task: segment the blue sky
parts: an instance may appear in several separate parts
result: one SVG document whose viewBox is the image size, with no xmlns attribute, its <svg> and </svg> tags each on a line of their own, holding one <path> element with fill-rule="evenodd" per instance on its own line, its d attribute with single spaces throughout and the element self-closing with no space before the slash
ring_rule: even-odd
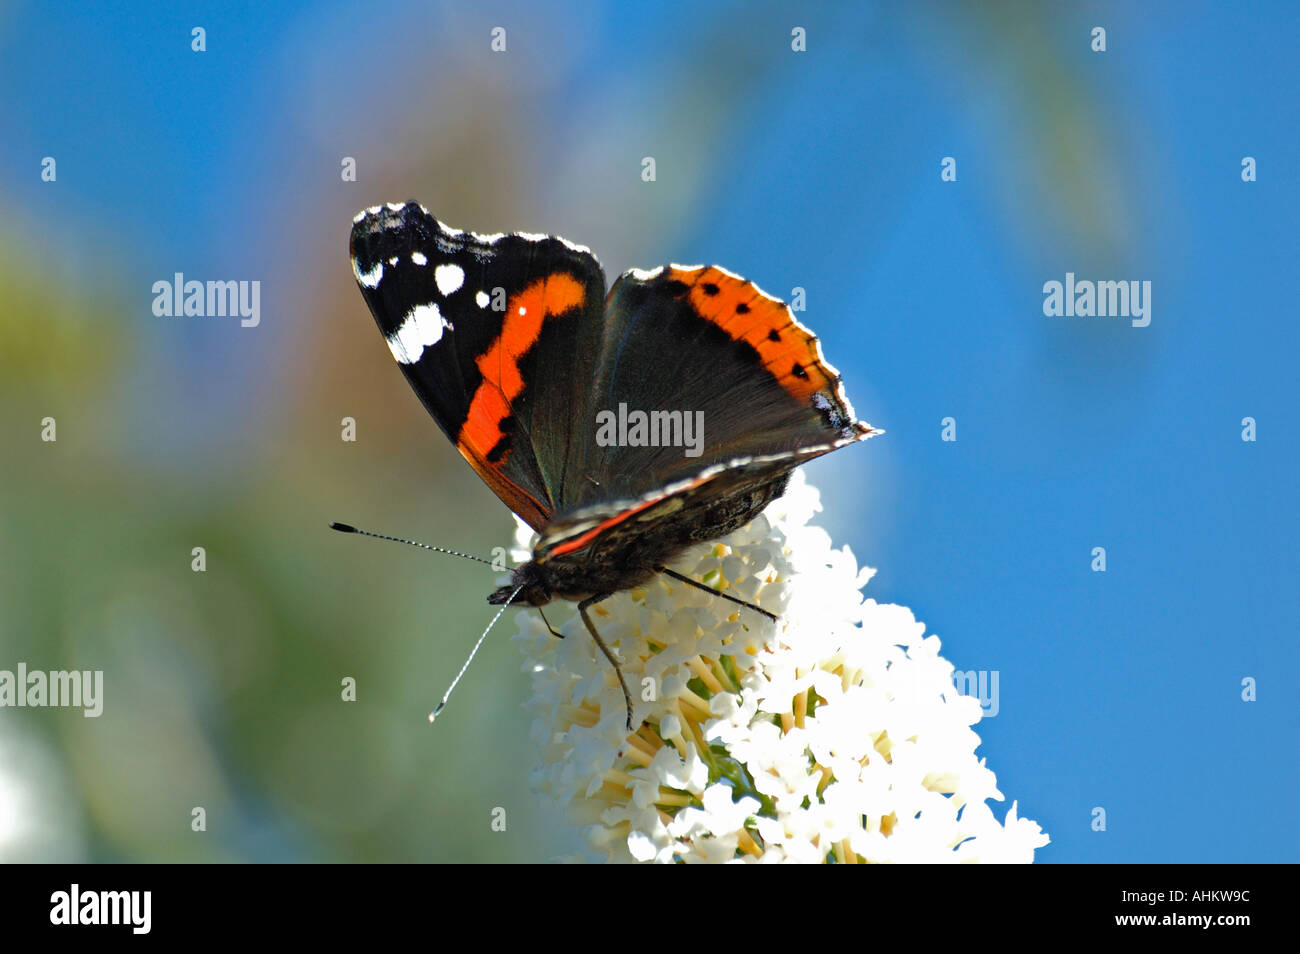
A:
<svg viewBox="0 0 1300 954">
<path fill-rule="evenodd" d="M 237 470 L 248 433 L 276 426 L 263 408 L 293 402 L 303 335 L 331 333 L 308 319 L 321 285 L 347 279 L 343 249 L 351 212 L 375 201 L 413 197 L 493 219 L 455 225 L 557 231 L 598 250 L 609 272 L 670 261 L 716 261 L 779 293 L 806 288 L 808 313 L 861 416 L 889 433 L 812 465 L 834 536 L 879 571 L 868 594 L 911 606 L 958 668 L 1000 672 L 1000 713 L 978 727 L 1001 789 L 1053 836 L 1042 862 L 1297 861 L 1300 826 L 1294 811 L 1300 719 L 1290 673 L 1298 672 L 1296 300 L 1299 13 L 1289 4 L 1071 4 L 977 13 L 928 4 L 789 14 L 779 5 L 627 5 L 592 13 L 586 5 L 397 5 L 365 14 L 342 4 L 135 4 L 127 11 L 13 3 L 0 12 L 0 169 L 9 235 L 56 280 L 112 293 L 137 311 L 138 365 L 122 378 L 124 413 L 154 404 L 157 380 L 198 382 L 157 420 L 165 439 L 150 452 L 205 480 L 215 460 Z M 267 319 L 256 340 L 206 331 L 160 336 L 147 320 L 148 285 L 179 270 L 263 280 Z M 1044 316 L 1042 284 L 1066 276 L 1152 282 L 1152 323 Z M 505 22 L 514 54 L 500 65 L 486 53 L 488 28 Z M 633 173 L 643 154 L 657 155 L 663 190 L 649 195 Z M 362 180 L 348 192 L 336 180 L 339 154 L 361 156 Z M 58 157 L 57 189 L 37 177 L 44 155 Z M 791 23 L 807 26 L 808 52 L 789 52 Z M 189 50 L 192 25 L 207 28 L 207 53 Z M 1107 52 L 1089 49 L 1089 30 L 1106 26 Z M 942 157 L 957 159 L 957 182 L 940 181 Z M 1242 182 L 1242 157 L 1256 158 L 1258 181 Z M 1258 680 L 1258 701 L 1241 701 L 1244 678 Z M 1242 418 L 1257 420 L 1258 440 L 1242 442 Z M 957 441 L 939 439 L 945 417 L 957 420 Z M 1106 572 L 1089 568 L 1097 546 L 1106 548 Z M 1090 829 L 1100 805 L 1108 830 Z"/>
</svg>

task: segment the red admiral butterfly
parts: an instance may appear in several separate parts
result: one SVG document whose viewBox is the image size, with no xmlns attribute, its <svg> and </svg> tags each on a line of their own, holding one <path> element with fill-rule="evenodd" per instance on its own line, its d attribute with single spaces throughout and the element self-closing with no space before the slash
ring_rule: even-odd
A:
<svg viewBox="0 0 1300 954">
<path fill-rule="evenodd" d="M 354 218 L 350 246 L 353 269 L 363 296 L 403 373 L 438 424 L 496 495 L 541 535 L 530 560 L 515 568 L 511 582 L 489 595 L 489 603 L 542 606 L 556 597 L 577 602 L 582 620 L 619 675 L 631 720 L 632 705 L 621 671 L 586 612 L 592 604 L 662 573 L 776 617 L 664 567 L 690 545 L 720 537 L 747 523 L 783 491 L 794 466 L 879 432 L 856 419 L 837 372 L 822 358 L 819 342 L 780 301 L 723 268 L 670 266 L 624 272 L 607 295 L 604 271 L 590 250 L 557 237 L 523 233 L 480 235 L 446 227 L 415 202 L 370 208 Z M 708 437 L 685 449 L 681 437 L 693 420 L 707 426 Z"/>
</svg>

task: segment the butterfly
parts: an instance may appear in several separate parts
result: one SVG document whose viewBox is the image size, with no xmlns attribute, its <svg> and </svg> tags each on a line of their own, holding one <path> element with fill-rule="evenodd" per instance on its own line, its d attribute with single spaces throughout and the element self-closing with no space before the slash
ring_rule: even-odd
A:
<svg viewBox="0 0 1300 954">
<path fill-rule="evenodd" d="M 794 466 L 881 432 L 856 418 L 838 373 L 822 356 L 818 340 L 782 302 L 720 266 L 669 266 L 624 272 L 607 292 L 604 272 L 591 250 L 558 237 L 520 232 L 484 235 L 448 227 L 415 202 L 372 207 L 355 216 L 349 246 L 357 285 L 400 369 L 434 420 L 497 497 L 540 535 L 529 560 L 514 568 L 510 582 L 488 595 L 490 604 L 542 607 L 557 598 L 575 602 L 584 624 L 619 676 L 631 729 L 633 705 L 621 669 L 591 620 L 589 607 L 615 593 L 639 586 L 661 573 L 761 612 L 760 608 L 667 568 L 667 564 L 692 545 L 721 537 L 747 523 L 783 492 Z"/>
</svg>

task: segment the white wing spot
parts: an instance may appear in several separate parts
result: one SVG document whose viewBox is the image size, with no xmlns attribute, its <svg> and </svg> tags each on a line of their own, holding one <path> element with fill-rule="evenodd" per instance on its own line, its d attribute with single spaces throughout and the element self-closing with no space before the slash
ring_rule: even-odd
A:
<svg viewBox="0 0 1300 954">
<path fill-rule="evenodd" d="M 396 266 L 399 261 L 399 256 L 391 256 L 388 262 L 390 266 Z"/>
<path fill-rule="evenodd" d="M 518 310 L 519 315 L 522 316 L 526 315 L 526 309 L 524 306 L 520 306 Z"/>
<path fill-rule="evenodd" d="M 553 239 L 560 242 L 572 251 L 584 254 L 592 254 L 590 248 L 570 241 L 561 236 L 539 233 L 517 232 L 513 235 L 531 242 L 541 242 L 549 239 Z"/>
<path fill-rule="evenodd" d="M 480 308 L 487 308 L 490 302 L 489 296 L 483 291 L 476 292 L 475 300 Z"/>
<path fill-rule="evenodd" d="M 452 325 L 443 318 L 436 304 L 422 304 L 414 307 L 408 314 L 400 327 L 386 339 L 396 360 L 403 364 L 413 364 L 420 359 L 425 348 L 433 346 L 441 340 L 444 330 L 452 330 Z"/>
<path fill-rule="evenodd" d="M 419 266 L 423 266 L 427 265 L 427 257 L 421 252 L 416 251 L 411 253 L 411 259 L 413 263 Z"/>
<path fill-rule="evenodd" d="M 377 262 L 371 270 L 367 272 L 362 272 L 356 259 L 353 259 L 353 265 L 354 273 L 358 281 L 363 287 L 371 289 L 376 288 L 383 276 L 383 266 L 382 262 Z"/>
<path fill-rule="evenodd" d="M 462 286 L 464 279 L 464 271 L 458 266 L 453 264 L 437 265 L 434 273 L 435 281 L 440 292 L 444 297 L 453 293 Z"/>
<path fill-rule="evenodd" d="M 592 254 L 591 249 L 586 246 L 572 242 L 560 236 L 554 236 L 563 244 L 572 251 L 583 254 Z"/>
</svg>

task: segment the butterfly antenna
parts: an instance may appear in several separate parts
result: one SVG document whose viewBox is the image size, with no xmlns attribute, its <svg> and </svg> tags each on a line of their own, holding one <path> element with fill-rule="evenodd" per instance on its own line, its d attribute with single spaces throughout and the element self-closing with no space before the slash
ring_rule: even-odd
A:
<svg viewBox="0 0 1300 954">
<path fill-rule="evenodd" d="M 448 554 L 493 566 L 492 561 L 461 552 L 416 541 L 363 530 L 344 523 L 331 521 L 328 527 L 339 532 L 357 534 L 384 540 L 406 544 L 428 550 Z"/>
<path fill-rule="evenodd" d="M 502 605 L 478 639 L 466 660 L 439 703 L 429 714 L 428 721 L 432 724 L 443 710 L 456 686 L 464 675 L 487 635 L 516 596 L 523 587 L 522 583 L 511 594 L 509 599 Z"/>
</svg>

